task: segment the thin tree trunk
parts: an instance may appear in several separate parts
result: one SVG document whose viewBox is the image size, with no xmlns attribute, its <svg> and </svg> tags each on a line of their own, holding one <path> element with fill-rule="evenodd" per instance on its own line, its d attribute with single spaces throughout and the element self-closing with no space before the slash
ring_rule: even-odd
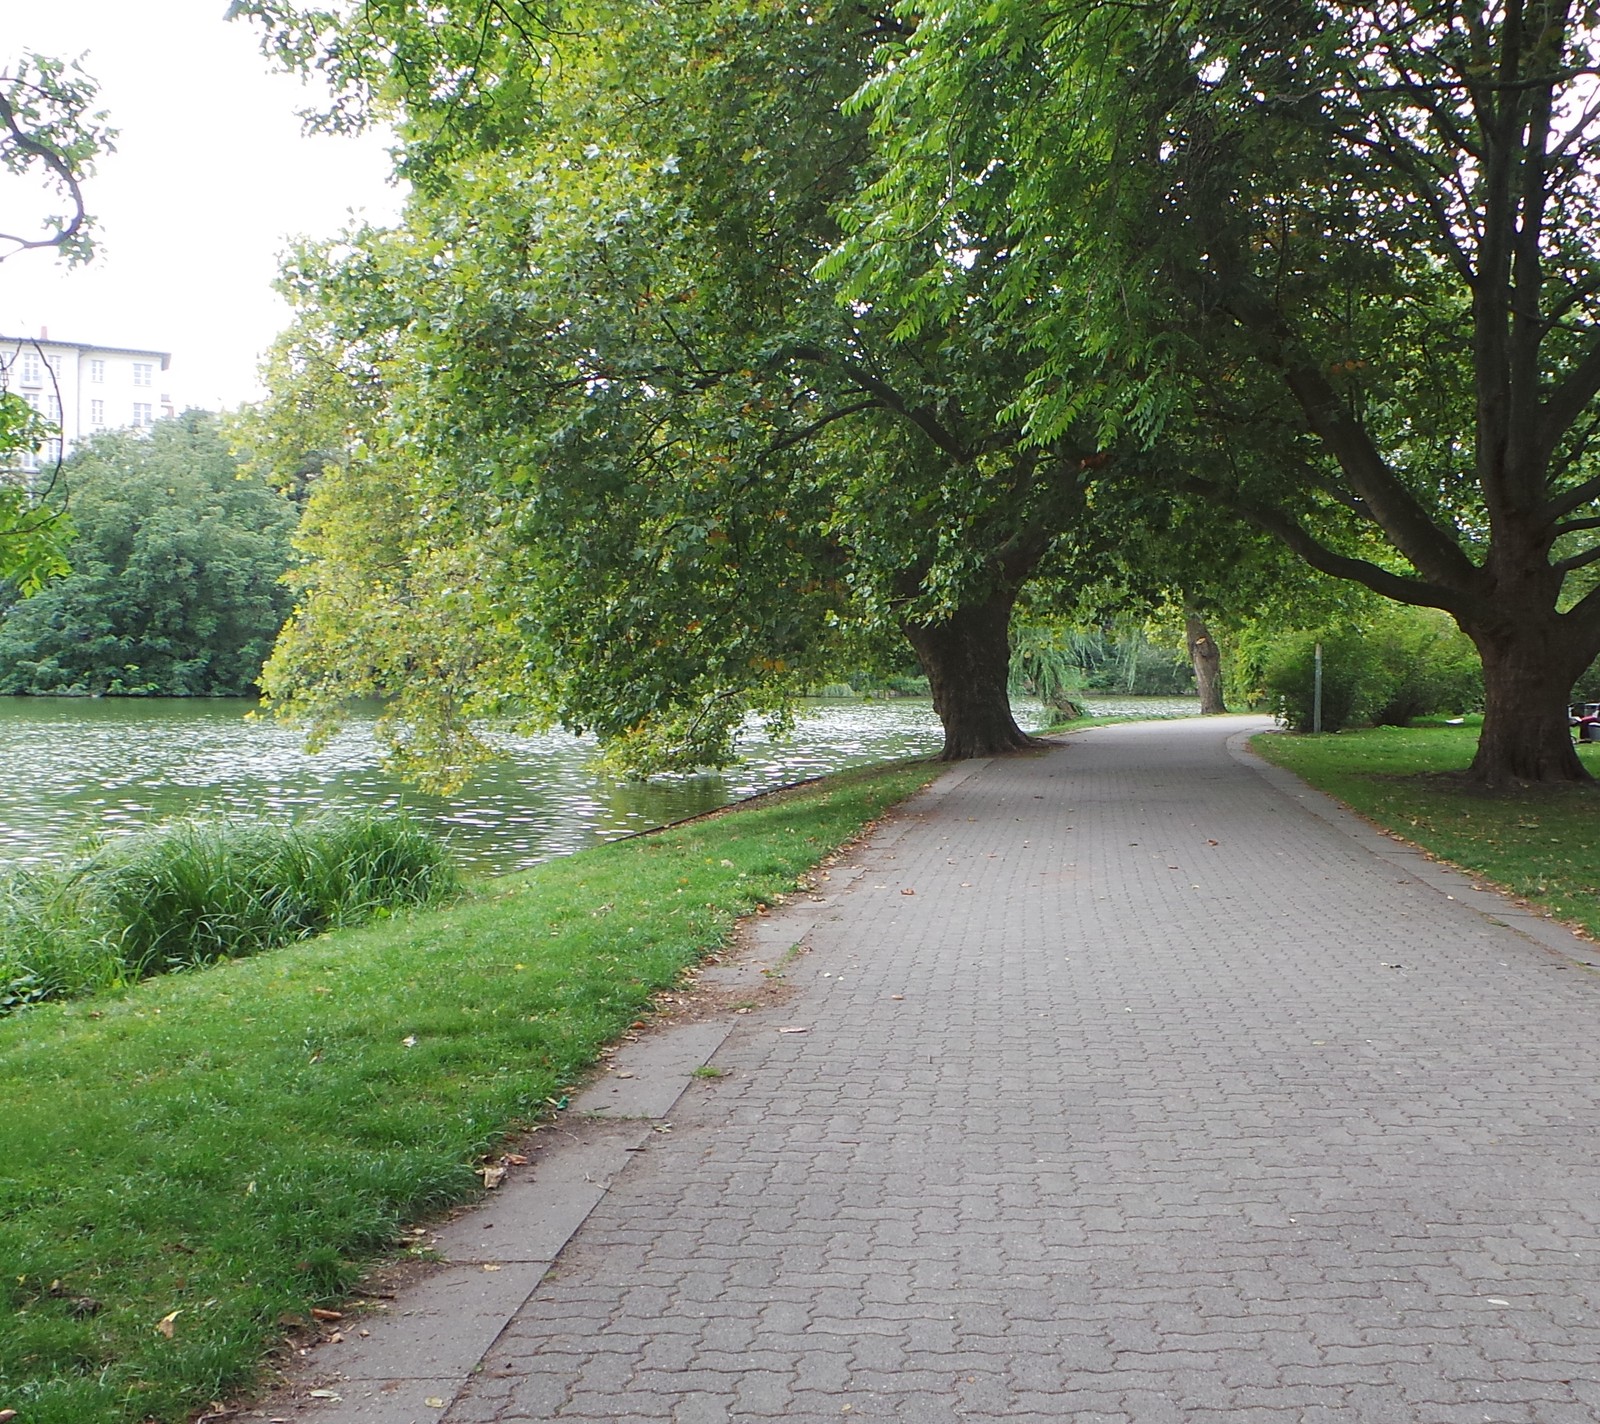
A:
<svg viewBox="0 0 1600 1424">
<path fill-rule="evenodd" d="M 940 760 L 953 761 L 993 755 L 1044 745 L 1018 728 L 1011 713 L 1008 689 L 1009 659 L 1009 620 L 1016 593 L 1007 591 L 994 594 L 987 602 L 958 609 L 942 623 L 904 623 L 903 628 L 928 678 L 936 712 L 943 725 L 945 738 Z"/>
<path fill-rule="evenodd" d="M 1222 692 L 1220 653 L 1203 619 L 1197 612 L 1186 610 L 1185 619 L 1187 647 L 1194 671 L 1201 704 L 1200 711 L 1202 715 L 1219 715 L 1227 712 Z"/>
<path fill-rule="evenodd" d="M 1485 686 L 1484 724 L 1469 776 L 1489 788 L 1524 782 L 1592 782 L 1577 753 L 1567 719 L 1571 690 L 1591 659 L 1586 650 L 1574 650 L 1549 615 L 1532 614 L 1525 619 L 1508 620 L 1492 631 L 1469 631 L 1482 657 Z"/>
</svg>

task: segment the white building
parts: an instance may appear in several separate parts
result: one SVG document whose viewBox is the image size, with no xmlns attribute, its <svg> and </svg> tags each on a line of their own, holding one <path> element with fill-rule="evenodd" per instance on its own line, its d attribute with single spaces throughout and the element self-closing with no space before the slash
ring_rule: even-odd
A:
<svg viewBox="0 0 1600 1424">
<path fill-rule="evenodd" d="M 29 472 L 55 463 L 59 456 L 100 431 L 149 428 L 157 418 L 175 414 L 171 397 L 165 390 L 170 353 L 53 340 L 43 330 L 38 338 L 0 336 L 0 367 L 4 368 L 4 388 L 23 397 L 61 433 L 36 452 L 16 458 L 16 464 Z"/>
</svg>

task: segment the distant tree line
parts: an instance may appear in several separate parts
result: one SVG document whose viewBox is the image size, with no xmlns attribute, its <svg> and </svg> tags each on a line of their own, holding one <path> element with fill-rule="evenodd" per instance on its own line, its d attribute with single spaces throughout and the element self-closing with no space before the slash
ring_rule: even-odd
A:
<svg viewBox="0 0 1600 1424">
<path fill-rule="evenodd" d="M 281 580 L 291 557 L 289 540 L 297 519 L 295 506 L 257 475 L 243 475 L 212 414 L 192 410 L 142 433 L 118 432 L 97 436 L 68 460 L 64 481 L 75 538 L 64 546 L 65 571 L 27 599 L 14 596 L 0 621 L 0 694 L 240 697 L 254 692 L 263 663 L 291 605 Z"/>
</svg>

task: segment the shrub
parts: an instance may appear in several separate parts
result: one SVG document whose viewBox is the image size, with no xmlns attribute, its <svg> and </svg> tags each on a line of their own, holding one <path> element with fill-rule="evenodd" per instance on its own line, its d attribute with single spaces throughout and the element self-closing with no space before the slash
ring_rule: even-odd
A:
<svg viewBox="0 0 1600 1424">
<path fill-rule="evenodd" d="M 74 997 L 106 986 L 252 954 L 332 929 L 357 924 L 382 911 L 437 902 L 458 890 L 458 877 L 444 845 L 420 825 L 402 816 L 355 815 L 288 825 L 243 825 L 211 821 L 184 821 L 110 843 L 73 866 L 14 873 L 0 884 L 0 1015 L 51 998 Z"/>
<path fill-rule="evenodd" d="M 1314 648 L 1319 641 L 1323 646 L 1322 727 L 1327 732 L 1358 724 L 1403 725 L 1426 713 L 1466 711 L 1482 702 L 1482 676 L 1476 650 L 1445 615 L 1433 610 L 1398 607 L 1377 609 L 1363 621 L 1317 632 L 1293 632 L 1271 641 L 1263 658 L 1262 679 L 1270 707 L 1284 724 L 1298 731 L 1310 730 L 1314 722 Z"/>
</svg>

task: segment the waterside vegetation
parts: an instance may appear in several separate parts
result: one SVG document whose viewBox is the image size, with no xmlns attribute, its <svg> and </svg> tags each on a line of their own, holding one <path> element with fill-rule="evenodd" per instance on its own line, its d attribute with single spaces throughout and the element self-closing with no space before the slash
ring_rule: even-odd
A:
<svg viewBox="0 0 1600 1424">
<path fill-rule="evenodd" d="M 158 975 L 248 956 L 333 929 L 358 925 L 386 912 L 444 901 L 459 890 L 459 880 L 444 843 L 420 824 L 400 815 L 358 813 L 283 824 L 186 819 L 101 844 L 72 863 L 15 870 L 0 877 L 0 1016 L 46 1000 L 79 997 Z"/>
</svg>

